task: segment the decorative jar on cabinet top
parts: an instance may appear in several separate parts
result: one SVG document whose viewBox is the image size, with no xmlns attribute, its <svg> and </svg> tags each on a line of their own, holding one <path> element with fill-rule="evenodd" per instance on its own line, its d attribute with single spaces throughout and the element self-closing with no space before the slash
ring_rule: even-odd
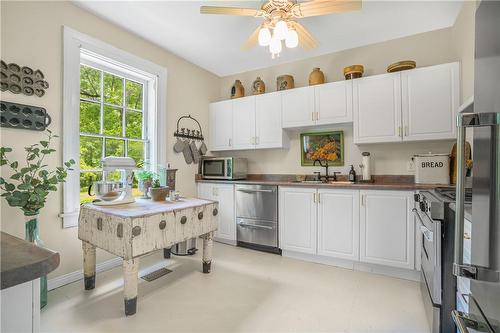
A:
<svg viewBox="0 0 500 333">
<path fill-rule="evenodd" d="M 313 71 L 310 73 L 309 78 L 309 83 L 310 87 L 312 85 L 322 84 L 325 83 L 325 78 L 324 73 L 319 69 L 321 68 L 313 68 Z"/>
<path fill-rule="evenodd" d="M 282 90 L 293 89 L 294 87 L 294 79 L 292 75 L 282 75 L 277 77 L 277 89 L 278 91 Z"/>
<path fill-rule="evenodd" d="M 254 81 L 252 85 L 253 91 L 253 95 L 256 95 L 265 93 L 265 84 L 261 79 L 260 77 L 257 77 L 255 81 Z"/>
<path fill-rule="evenodd" d="M 245 96 L 244 89 L 244 88 L 240 80 L 236 80 L 231 89 L 231 99 L 243 97 Z"/>
</svg>

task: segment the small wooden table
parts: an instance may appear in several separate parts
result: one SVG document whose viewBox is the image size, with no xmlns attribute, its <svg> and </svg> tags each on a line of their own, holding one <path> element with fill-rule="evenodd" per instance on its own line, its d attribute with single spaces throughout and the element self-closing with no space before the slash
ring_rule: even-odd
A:
<svg viewBox="0 0 500 333">
<path fill-rule="evenodd" d="M 179 201 L 173 202 L 167 201 L 157 202 L 149 200 L 139 199 L 133 203 L 123 205 L 107 206 L 98 206 L 91 204 L 85 204 L 80 207 L 78 238 L 82 241 L 83 253 L 84 283 L 86 291 L 95 288 L 96 247 L 123 258 L 125 311 L 126 316 L 136 314 L 139 257 L 152 251 L 165 249 L 166 254 L 173 245 L 192 238 L 199 237 L 203 239 L 203 248 L 202 261 L 203 273 L 209 273 L 211 269 L 213 237 L 213 233 L 217 228 L 218 202 L 193 198 L 183 198 Z"/>
</svg>

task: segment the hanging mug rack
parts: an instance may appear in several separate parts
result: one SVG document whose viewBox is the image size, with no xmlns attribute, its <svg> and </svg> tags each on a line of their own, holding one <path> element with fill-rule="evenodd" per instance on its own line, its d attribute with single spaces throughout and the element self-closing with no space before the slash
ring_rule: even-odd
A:
<svg viewBox="0 0 500 333">
<path fill-rule="evenodd" d="M 183 116 L 178 119 L 177 124 L 177 128 L 175 132 L 174 133 L 174 137 L 177 137 L 190 139 L 203 141 L 204 139 L 200 123 L 193 117 L 190 115 L 186 115 L 188 116 Z M 188 119 L 195 122 L 197 124 L 198 128 L 199 129 L 191 129 L 183 127 L 184 128 L 179 128 L 180 122 L 183 119 Z"/>
</svg>

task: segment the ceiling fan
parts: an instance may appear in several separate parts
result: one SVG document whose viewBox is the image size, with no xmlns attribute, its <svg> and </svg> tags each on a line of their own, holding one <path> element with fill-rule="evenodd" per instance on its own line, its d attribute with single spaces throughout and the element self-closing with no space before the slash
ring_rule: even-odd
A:
<svg viewBox="0 0 500 333">
<path fill-rule="evenodd" d="M 308 49 L 317 47 L 317 42 L 304 26 L 296 21 L 301 18 L 324 15 L 352 11 L 361 9 L 361 0 L 314 0 L 303 2 L 299 2 L 296 0 L 269 0 L 264 3 L 260 9 L 232 7 L 204 6 L 200 7 L 200 14 L 215 14 L 245 16 L 251 16 L 265 19 L 250 36 L 247 41 L 243 44 L 243 49 L 248 50 L 258 43 L 260 46 L 268 46 L 273 58 L 281 53 L 282 49 L 282 42 L 284 39 L 286 48 L 293 48 L 299 46 Z M 273 32 L 271 35 L 271 28 Z"/>
</svg>

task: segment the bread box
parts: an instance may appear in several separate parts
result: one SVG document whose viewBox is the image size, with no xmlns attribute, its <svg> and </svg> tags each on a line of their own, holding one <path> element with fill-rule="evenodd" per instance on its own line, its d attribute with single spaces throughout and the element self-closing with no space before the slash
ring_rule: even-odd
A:
<svg viewBox="0 0 500 333">
<path fill-rule="evenodd" d="M 450 159 L 449 154 L 434 154 L 431 153 L 427 154 L 422 154 L 414 155 L 415 171 L 415 183 L 424 184 L 449 184 L 450 181 L 449 168 Z"/>
</svg>

